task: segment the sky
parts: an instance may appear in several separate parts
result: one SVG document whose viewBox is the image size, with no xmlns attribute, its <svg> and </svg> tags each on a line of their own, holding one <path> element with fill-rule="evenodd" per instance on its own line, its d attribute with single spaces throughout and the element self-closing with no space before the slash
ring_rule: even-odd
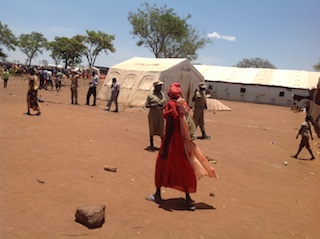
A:
<svg viewBox="0 0 320 239">
<path fill-rule="evenodd" d="M 314 71 L 313 66 L 320 62 L 320 0 L 9 0 L 0 0 L 1 13 L 0 20 L 2 25 L 7 25 L 15 36 L 37 32 L 42 33 L 49 41 L 53 41 L 55 37 L 72 37 L 78 34 L 86 36 L 86 30 L 102 31 L 107 34 L 116 36 L 113 42 L 116 52 L 102 53 L 98 56 L 95 65 L 109 67 L 133 57 L 154 57 L 153 53 L 146 48 L 136 46 L 137 38 L 130 34 L 132 27 L 128 20 L 128 12 L 137 12 L 144 2 L 160 7 L 165 6 L 172 8 L 177 15 L 182 18 L 191 15 L 187 22 L 199 31 L 200 35 L 212 39 L 212 43 L 197 51 L 199 57 L 191 63 L 220 66 L 233 66 L 243 59 L 259 58 L 267 60 L 273 64 L 277 69 Z M 13 51 L 8 51 L 3 47 L 8 56 L 7 60 L 25 63 L 27 57 L 17 49 Z M 42 60 L 46 60 L 50 63 L 55 62 L 49 57 L 50 53 L 45 51 L 32 60 L 32 64 L 41 64 Z M 87 66 L 88 62 L 84 57 L 81 65 Z"/>
</svg>

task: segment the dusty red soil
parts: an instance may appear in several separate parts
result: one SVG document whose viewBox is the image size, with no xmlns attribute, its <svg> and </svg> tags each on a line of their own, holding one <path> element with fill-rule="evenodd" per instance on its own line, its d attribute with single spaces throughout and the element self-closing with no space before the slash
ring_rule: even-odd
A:
<svg viewBox="0 0 320 239">
<path fill-rule="evenodd" d="M 87 81 L 82 81 L 79 90 L 79 105 L 70 105 L 70 92 L 67 81 L 61 92 L 40 90 L 39 94 L 45 102 L 40 104 L 42 116 L 25 116 L 26 104 L 27 82 L 18 78 L 11 78 L 6 89 L 0 87 L 0 158 L 1 162 L 0 173 L 0 238 L 8 239 L 17 238 L 122 238 L 157 238 L 161 239 L 174 238 L 194 239 L 199 238 L 235 238 L 244 239 L 302 238 L 314 239 L 319 238 L 320 206 L 320 159 L 310 161 L 308 152 L 304 149 L 299 160 L 291 158 L 298 148 L 299 140 L 294 139 L 304 117 L 304 113 L 295 113 L 285 107 L 221 101 L 233 110 L 226 112 L 206 112 L 205 121 L 208 133 L 214 137 L 209 140 L 196 140 L 195 142 L 210 159 L 216 160 L 215 168 L 221 179 L 204 178 L 199 181 L 197 193 L 192 195 L 197 204 L 197 210 L 192 212 L 185 209 L 180 199 L 185 195 L 173 189 L 163 188 L 162 194 L 165 201 L 161 206 L 145 200 L 146 196 L 154 192 L 154 169 L 157 152 L 150 153 L 143 149 L 148 146 L 147 110 L 122 108 L 119 113 L 107 112 L 103 110 L 107 102 L 98 101 L 98 107 L 84 106 L 88 86 Z M 75 222 L 76 207 L 88 204 L 106 204 L 106 223 L 100 228 L 91 230 L 80 224 Z M 115 173 L 103 170 L 105 165 L 114 166 L 118 169 Z M 312 141 L 313 151 L 317 152 L 314 143 L 318 140 Z M 160 141 L 156 137 L 156 143 L 159 147 Z M 286 167 L 284 161 L 289 162 Z"/>
</svg>

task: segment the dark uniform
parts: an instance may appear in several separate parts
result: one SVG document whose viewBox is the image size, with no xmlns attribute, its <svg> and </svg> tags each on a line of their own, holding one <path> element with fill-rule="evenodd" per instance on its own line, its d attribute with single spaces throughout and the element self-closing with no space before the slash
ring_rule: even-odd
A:
<svg viewBox="0 0 320 239">
<path fill-rule="evenodd" d="M 148 95 L 145 105 L 145 107 L 151 109 L 149 110 L 148 119 L 149 128 L 150 142 L 150 146 L 146 149 L 152 151 L 156 149 L 154 146 L 153 140 L 153 136 L 157 135 L 161 137 L 161 139 L 163 138 L 164 130 L 164 121 L 163 110 L 166 104 L 166 100 L 165 96 L 161 90 L 162 89 L 162 85 L 163 83 L 159 81 L 155 81 L 153 85 L 154 85 L 154 90 L 152 94 Z"/>
<path fill-rule="evenodd" d="M 71 104 L 78 104 L 77 100 L 78 92 L 77 93 L 78 81 L 79 76 L 78 74 L 73 76 L 72 75 L 70 88 L 71 92 Z"/>
</svg>

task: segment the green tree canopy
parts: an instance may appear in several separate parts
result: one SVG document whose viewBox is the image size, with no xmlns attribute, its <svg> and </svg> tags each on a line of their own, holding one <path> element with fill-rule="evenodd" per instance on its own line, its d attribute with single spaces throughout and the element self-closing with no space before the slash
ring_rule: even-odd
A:
<svg viewBox="0 0 320 239">
<path fill-rule="evenodd" d="M 2 46 L 4 46 L 9 50 L 11 50 L 15 51 L 15 47 L 17 44 L 17 40 L 15 36 L 8 27 L 7 25 L 3 25 L 0 20 L 0 58 L 4 59 L 8 56 L 3 52 Z"/>
<path fill-rule="evenodd" d="M 255 58 L 247 59 L 245 58 L 236 64 L 235 67 L 248 68 L 265 68 L 276 69 L 276 67 L 271 63 L 267 60 L 259 58 Z"/>
<path fill-rule="evenodd" d="M 82 42 L 85 47 L 83 53 L 84 55 L 87 59 L 90 67 L 94 65 L 97 57 L 101 52 L 106 52 L 104 53 L 108 54 L 108 51 L 113 52 L 117 51 L 116 50 L 113 45 L 112 42 L 115 38 L 115 36 L 113 35 L 109 35 L 100 31 L 96 32 L 94 31 L 90 31 L 86 30 L 87 36 L 84 36 Z"/>
<path fill-rule="evenodd" d="M 130 33 L 138 39 L 137 46 L 144 46 L 152 52 L 156 58 L 186 58 L 193 60 L 197 58 L 197 50 L 203 48 L 206 44 L 211 42 L 207 37 L 201 37 L 197 30 L 186 21 L 192 16 L 190 15 L 184 18 L 179 17 L 172 8 L 163 7 L 157 8 L 155 4 L 151 7 L 146 1 L 143 5 L 144 9 L 138 9 L 137 13 L 129 12 L 128 19 L 134 29 Z"/>
<path fill-rule="evenodd" d="M 29 67 L 31 65 L 32 59 L 38 55 L 38 53 L 42 54 L 42 52 L 47 46 L 47 40 L 43 35 L 43 34 L 37 32 L 33 32 L 30 34 L 21 34 L 18 39 L 18 45 L 21 51 L 22 52 L 26 54 L 28 58 L 29 59 L 27 59 Z"/>
<path fill-rule="evenodd" d="M 82 43 L 85 37 L 78 35 L 71 38 L 63 37 L 55 37 L 54 41 L 48 43 L 48 49 L 52 51 L 50 56 L 54 59 L 56 63 L 60 61 L 58 60 L 63 60 L 65 67 L 72 66 L 81 62 L 81 58 L 84 50 L 85 50 L 85 46 Z"/>
</svg>

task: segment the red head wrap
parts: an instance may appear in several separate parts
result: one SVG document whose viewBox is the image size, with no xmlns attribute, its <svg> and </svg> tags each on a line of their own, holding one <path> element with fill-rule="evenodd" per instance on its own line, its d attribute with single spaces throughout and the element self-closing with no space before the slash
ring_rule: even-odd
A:
<svg viewBox="0 0 320 239">
<path fill-rule="evenodd" d="M 168 90 L 168 94 L 170 98 L 177 99 L 180 97 L 181 97 L 181 93 L 182 93 L 180 86 L 180 83 L 175 83 L 171 84 Z"/>
</svg>

